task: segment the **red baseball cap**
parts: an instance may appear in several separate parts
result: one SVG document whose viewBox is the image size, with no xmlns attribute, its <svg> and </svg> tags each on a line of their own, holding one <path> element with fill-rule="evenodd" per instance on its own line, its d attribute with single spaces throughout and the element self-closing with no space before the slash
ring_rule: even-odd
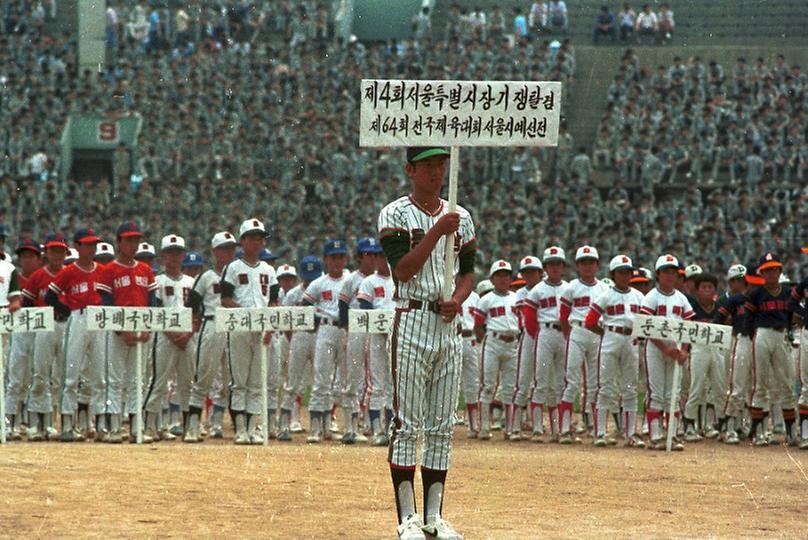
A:
<svg viewBox="0 0 808 540">
<path fill-rule="evenodd" d="M 145 236 L 140 229 L 137 223 L 132 221 L 121 223 L 117 230 L 116 234 L 118 238 L 135 237 L 141 237 Z"/>
</svg>

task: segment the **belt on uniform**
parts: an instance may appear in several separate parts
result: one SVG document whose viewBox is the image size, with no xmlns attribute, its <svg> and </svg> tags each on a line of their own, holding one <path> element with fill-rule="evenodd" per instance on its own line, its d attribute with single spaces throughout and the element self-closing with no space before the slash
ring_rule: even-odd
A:
<svg viewBox="0 0 808 540">
<path fill-rule="evenodd" d="M 785 328 L 781 328 L 763 327 L 758 327 L 758 330 L 762 329 L 765 330 L 769 330 L 779 332 L 785 332 L 786 329 Z"/>
<path fill-rule="evenodd" d="M 490 335 L 495 338 L 506 343 L 510 343 L 516 340 L 517 336 L 514 334 L 508 334 L 497 332 L 491 332 Z"/>
<path fill-rule="evenodd" d="M 213 315 L 205 315 L 204 317 L 203 315 L 203 320 L 207 321 L 211 321 L 214 320 L 215 316 Z"/>
<path fill-rule="evenodd" d="M 739 332 L 735 330 L 732 330 L 732 336 L 735 337 L 749 337 L 747 333 L 743 332 Z"/>
<path fill-rule="evenodd" d="M 318 325 L 323 326 L 339 326 L 338 321 L 323 317 L 317 317 L 316 321 Z"/>
<path fill-rule="evenodd" d="M 472 330 L 462 330 L 461 332 L 461 336 L 464 338 L 468 338 L 473 336 L 474 335 Z"/>
<path fill-rule="evenodd" d="M 631 336 L 633 330 L 628 328 L 617 326 L 608 325 L 604 328 L 607 330 L 621 335 L 627 336 Z"/>
<path fill-rule="evenodd" d="M 407 302 L 406 309 L 413 310 L 423 310 L 432 312 L 440 315 L 440 309 L 438 301 L 432 301 L 426 302 L 418 300 L 408 300 Z"/>
<path fill-rule="evenodd" d="M 560 331 L 562 330 L 560 324 L 556 323 L 539 323 L 541 328 L 551 328 Z"/>
<path fill-rule="evenodd" d="M 579 321 L 571 320 L 569 322 L 572 326 L 576 326 L 581 328 L 585 328 L 584 322 L 583 321 Z"/>
</svg>

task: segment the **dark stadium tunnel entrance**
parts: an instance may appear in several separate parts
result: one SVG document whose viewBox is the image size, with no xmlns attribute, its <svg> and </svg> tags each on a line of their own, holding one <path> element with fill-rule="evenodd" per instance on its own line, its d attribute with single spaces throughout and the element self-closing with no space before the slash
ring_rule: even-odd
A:
<svg viewBox="0 0 808 540">
<path fill-rule="evenodd" d="M 83 181 L 87 180 L 95 182 L 105 179 L 111 182 L 113 175 L 113 153 L 108 151 L 98 151 L 74 150 L 70 176 L 79 181 Z"/>
</svg>

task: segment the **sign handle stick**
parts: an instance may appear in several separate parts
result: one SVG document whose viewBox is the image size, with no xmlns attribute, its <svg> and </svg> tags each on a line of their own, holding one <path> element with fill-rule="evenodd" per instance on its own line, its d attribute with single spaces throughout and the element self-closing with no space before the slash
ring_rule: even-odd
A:
<svg viewBox="0 0 808 540">
<path fill-rule="evenodd" d="M 454 265 L 455 261 L 454 242 L 454 234 L 446 235 L 445 257 L 444 280 L 442 298 L 446 300 L 450 299 L 454 289 Z M 449 173 L 448 212 L 452 213 L 456 211 L 457 203 L 458 176 L 459 168 L 459 146 L 450 146 Z"/>
<path fill-rule="evenodd" d="M 268 367 L 268 345 L 265 345 L 263 341 L 263 332 L 260 336 L 261 342 L 261 355 L 260 359 L 261 363 L 260 369 L 261 373 L 261 381 L 262 419 L 262 431 L 263 445 L 268 445 L 269 426 L 268 409 L 268 391 L 267 387 Z"/>
<path fill-rule="evenodd" d="M 668 428 L 667 434 L 666 451 L 671 453 L 673 438 L 677 430 L 677 420 L 675 415 L 676 407 L 679 397 L 681 373 L 681 366 L 677 360 L 674 365 L 671 399 L 669 411 Z"/>
<path fill-rule="evenodd" d="M 137 444 L 142 444 L 143 432 L 143 394 L 142 390 L 143 384 L 142 359 L 142 343 L 139 338 L 135 345 L 136 371 L 136 403 L 135 426 L 130 426 L 130 429 L 135 429 Z"/>
<path fill-rule="evenodd" d="M 5 361 L 4 354 L 4 336 L 0 336 L 0 422 L 3 422 L 0 426 L 0 444 L 6 444 L 6 428 L 5 424 L 6 420 L 5 399 L 5 380 L 4 365 Z M 13 423 L 9 428 L 13 430 L 14 428 Z"/>
</svg>

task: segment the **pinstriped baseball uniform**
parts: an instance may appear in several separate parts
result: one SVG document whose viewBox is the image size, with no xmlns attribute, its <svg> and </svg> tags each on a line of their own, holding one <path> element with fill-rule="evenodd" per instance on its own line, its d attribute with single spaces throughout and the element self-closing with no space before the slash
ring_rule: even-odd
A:
<svg viewBox="0 0 808 540">
<path fill-rule="evenodd" d="M 462 357 L 461 340 L 457 333 L 456 321 L 446 324 L 440 315 L 428 309 L 429 303 L 440 300 L 444 277 L 444 259 L 446 237 L 441 237 L 418 273 L 406 283 L 396 283 L 396 314 L 391 338 L 394 418 L 389 459 L 394 467 L 411 468 L 417 465 L 416 449 L 419 433 L 423 431 L 424 439 L 421 464 L 429 469 L 446 470 L 450 467 L 451 438 L 459 389 Z M 400 198 L 383 208 L 378 219 L 378 229 L 383 246 L 386 239 L 396 236 L 408 238 L 411 250 L 449 209 L 446 201 L 432 214 L 419 207 L 410 196 Z M 455 236 L 455 251 L 461 255 L 473 253 L 476 243 L 474 225 L 468 211 L 458 206 L 456 210 L 460 217 L 460 227 Z M 420 309 L 410 308 L 412 301 L 424 304 Z M 455 262 L 454 275 L 460 271 L 459 257 Z"/>
</svg>

